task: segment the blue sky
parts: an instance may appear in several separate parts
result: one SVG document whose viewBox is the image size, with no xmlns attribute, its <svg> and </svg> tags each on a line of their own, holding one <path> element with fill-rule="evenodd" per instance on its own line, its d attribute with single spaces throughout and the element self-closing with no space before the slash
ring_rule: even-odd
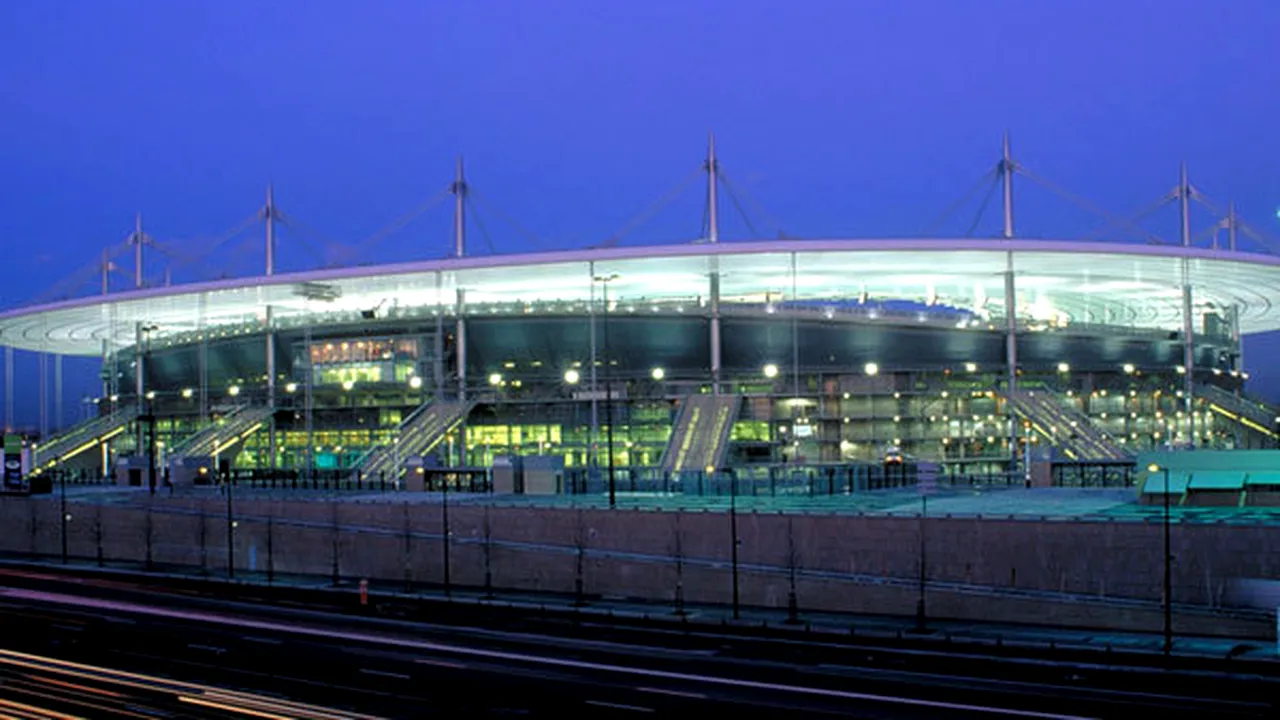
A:
<svg viewBox="0 0 1280 720">
<path fill-rule="evenodd" d="M 698 167 L 709 130 L 715 130 L 723 164 L 739 191 L 752 199 L 757 230 L 803 236 L 881 236 L 919 233 L 996 161 L 1002 131 L 1011 132 L 1016 158 L 1039 174 L 1121 216 L 1150 204 L 1176 184 L 1178 163 L 1186 160 L 1196 185 L 1220 203 L 1232 198 L 1254 226 L 1280 236 L 1280 139 L 1271 127 L 1278 110 L 1280 5 L 1274 1 L 1002 0 L 572 0 L 173 2 L 52 0 L 6 3 L 0 13 L 0 240 L 6 251 L 0 307 L 26 302 L 127 236 L 139 211 L 149 233 L 185 256 L 254 212 L 271 181 L 280 206 L 308 230 L 282 233 L 280 263 L 285 269 L 308 267 L 362 241 L 449 183 L 455 156 L 463 153 L 489 240 L 472 226 L 475 252 L 530 248 L 583 246 L 611 236 Z M 1042 188 L 1022 182 L 1017 196 L 1019 235 L 1081 236 L 1099 225 L 1098 218 Z M 449 247 L 449 208 L 442 203 L 360 255 L 368 261 L 443 256 Z M 627 238 L 627 242 L 675 242 L 695 237 L 701 224 L 701 195 L 696 184 Z M 187 279 L 260 269 L 260 246 L 246 236 L 210 262 L 177 272 Z M 1265 366 L 1276 343 L 1268 339 L 1246 345 L 1260 392 L 1280 397 L 1280 377 Z M 962 235 L 976 211 L 976 201 L 938 232 Z M 1175 236 L 1176 209 L 1166 208 L 1147 227 Z M 726 238 L 750 236 L 746 222 L 727 211 Z M 94 383 L 68 380 L 68 408 Z M 996 233 L 999 213 L 989 211 L 976 233 Z M 34 417 L 30 395 L 19 402 Z"/>
</svg>

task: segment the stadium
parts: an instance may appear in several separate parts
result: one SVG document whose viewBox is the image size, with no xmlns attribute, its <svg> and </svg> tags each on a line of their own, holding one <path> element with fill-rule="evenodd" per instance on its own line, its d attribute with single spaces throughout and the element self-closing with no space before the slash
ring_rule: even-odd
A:
<svg viewBox="0 0 1280 720">
<path fill-rule="evenodd" d="M 398 485 L 439 468 L 498 480 L 498 467 L 550 468 L 555 479 L 537 488 L 558 493 L 623 476 L 626 488 L 665 486 L 708 473 L 853 472 L 884 478 L 893 465 L 928 465 L 949 476 L 1030 476 L 1031 465 L 1043 463 L 1056 483 L 1131 484 L 1134 457 L 1142 451 L 1185 447 L 1227 449 L 1276 447 L 1277 410 L 1246 396 L 1241 337 L 1280 329 L 1270 298 L 1280 296 L 1280 257 L 1237 248 L 1234 212 L 1222 223 L 1230 242 L 1205 247 L 1191 236 L 1188 205 L 1197 195 L 1184 175 L 1173 196 L 1182 208 L 1182 242 L 1145 244 L 1020 238 L 1014 233 L 1012 184 L 1015 170 L 1007 147 L 993 174 L 1003 189 L 1004 229 L 999 238 L 781 239 L 721 242 L 718 231 L 720 172 L 713 148 L 706 161 L 708 223 L 696 242 L 473 257 L 466 253 L 466 183 L 460 170 L 450 189 L 456 202 L 454 253 L 446 259 L 284 273 L 273 272 L 275 209 L 269 195 L 264 211 L 266 271 L 254 277 L 149 287 L 142 282 L 143 234 L 134 239 L 139 281 L 130 289 L 22 307 L 0 313 L 0 343 L 7 347 L 7 421 L 12 426 L 13 352 L 101 358 L 103 382 L 93 417 L 69 428 L 46 428 L 22 441 L 26 476 L 66 471 L 76 478 L 108 477 L 138 485 L 157 472 L 173 483 L 201 483 L 234 473 L 259 477 L 335 475 Z"/>
</svg>

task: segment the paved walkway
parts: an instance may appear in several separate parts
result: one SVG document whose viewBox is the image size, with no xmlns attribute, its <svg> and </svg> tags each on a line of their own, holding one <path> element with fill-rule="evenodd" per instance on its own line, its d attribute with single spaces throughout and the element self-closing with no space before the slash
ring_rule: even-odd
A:
<svg viewBox="0 0 1280 720">
<path fill-rule="evenodd" d="M 1017 518 L 1024 519 L 1146 522 L 1163 518 L 1163 505 L 1137 505 L 1133 489 L 1095 488 L 943 487 L 923 496 L 914 488 L 865 491 L 849 495 L 807 495 L 794 493 L 774 495 L 695 495 L 621 492 L 616 495 L 615 507 L 625 510 L 672 510 L 726 512 L 733 504 L 741 512 L 771 512 L 825 514 L 879 514 L 915 517 L 923 512 L 931 516 Z M 440 503 L 444 498 L 441 492 L 417 492 L 248 488 L 240 486 L 233 491 L 234 498 L 366 503 Z M 67 486 L 68 500 L 79 503 L 136 504 L 152 501 L 162 503 L 171 498 L 226 498 L 222 489 L 211 487 L 161 489 L 153 496 L 144 488 L 121 488 L 113 486 Z M 608 508 L 608 498 L 604 494 L 540 496 L 478 494 L 449 492 L 449 503 L 518 507 L 573 508 Z M 1176 523 L 1280 524 L 1280 508 L 1192 507 L 1173 506 L 1169 512 Z M 57 489 L 52 495 L 36 496 L 48 500 L 59 500 Z"/>
</svg>

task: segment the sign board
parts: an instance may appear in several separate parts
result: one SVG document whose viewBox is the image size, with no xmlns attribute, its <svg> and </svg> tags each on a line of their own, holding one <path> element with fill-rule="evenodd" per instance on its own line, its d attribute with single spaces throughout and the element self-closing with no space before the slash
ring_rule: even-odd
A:
<svg viewBox="0 0 1280 720">
<path fill-rule="evenodd" d="M 29 487 L 24 477 L 22 458 L 22 444 L 20 436 L 7 433 L 4 437 L 3 458 L 3 491 L 8 492 L 27 492 Z"/>
</svg>

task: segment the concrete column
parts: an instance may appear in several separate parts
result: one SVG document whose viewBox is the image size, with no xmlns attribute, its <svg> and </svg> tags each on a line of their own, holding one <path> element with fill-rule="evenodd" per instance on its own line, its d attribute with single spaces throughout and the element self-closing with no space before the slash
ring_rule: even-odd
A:
<svg viewBox="0 0 1280 720">
<path fill-rule="evenodd" d="M 266 355 L 265 359 L 267 380 L 267 407 L 274 411 L 277 401 L 277 378 L 273 308 L 269 304 L 265 310 L 266 336 Z M 272 417 L 268 426 L 268 440 L 269 450 L 268 469 L 275 469 L 277 462 L 277 437 L 274 417 Z"/>
<path fill-rule="evenodd" d="M 14 415 L 14 348 L 6 346 L 4 356 L 5 409 L 4 428 L 9 431 L 17 427 Z"/>
<path fill-rule="evenodd" d="M 54 432 L 60 431 L 63 426 L 63 356 L 59 354 L 53 354 L 54 368 L 54 395 L 53 428 Z"/>
<path fill-rule="evenodd" d="M 1018 364 L 1017 347 L 1017 317 L 1016 286 L 1012 251 L 1008 251 L 1006 257 L 1006 270 L 1004 274 L 1004 285 L 1006 324 L 1006 392 L 1009 397 L 1017 391 L 1017 368 Z M 1019 435 L 1016 416 L 1013 411 L 1011 402 L 1006 402 L 1009 420 L 1009 449 L 1012 469 L 1017 459 L 1017 443 Z"/>
<path fill-rule="evenodd" d="M 1230 310 L 1231 333 L 1233 346 L 1236 352 L 1236 361 L 1234 367 L 1237 371 L 1244 372 L 1245 368 L 1244 361 L 1244 352 L 1242 335 L 1240 331 L 1240 310 L 1239 305 L 1232 305 Z"/>
<path fill-rule="evenodd" d="M 596 284 L 595 279 L 596 275 L 594 262 L 588 262 L 589 299 L 588 303 L 590 356 L 589 360 L 590 404 L 590 446 L 589 451 L 591 467 L 598 467 L 599 423 L 598 376 L 597 366 L 598 354 L 595 288 Z"/>
<path fill-rule="evenodd" d="M 38 416 L 40 437 L 42 443 L 48 441 L 49 431 L 48 402 L 48 354 L 42 351 L 37 354 L 38 362 Z"/>
<path fill-rule="evenodd" d="M 460 288 L 456 292 L 456 325 L 457 331 L 455 353 L 457 365 L 458 397 L 460 401 L 466 401 L 466 338 L 465 305 L 465 290 Z"/>
<path fill-rule="evenodd" d="M 145 373 L 145 354 L 143 350 L 144 334 L 142 323 L 135 322 L 135 348 L 134 352 L 135 362 L 134 366 L 135 382 L 135 400 L 138 417 L 136 424 L 136 446 L 135 455 L 144 451 L 144 428 L 146 423 L 142 419 L 145 414 L 144 398 L 146 389 L 144 377 Z"/>
<path fill-rule="evenodd" d="M 202 293 L 199 302 L 199 316 L 197 320 L 200 339 L 198 355 L 199 386 L 198 390 L 199 400 L 199 416 L 202 427 L 208 420 L 209 412 L 208 379 L 208 351 L 209 347 L 208 332 L 206 325 L 206 317 L 207 297 Z"/>
<path fill-rule="evenodd" d="M 314 398 L 313 394 L 314 372 L 312 357 L 312 335 L 311 318 L 308 316 L 304 329 L 305 366 L 306 370 L 304 392 L 304 419 L 306 436 L 305 463 L 306 472 L 308 477 L 313 476 L 314 464 L 314 435 L 313 416 Z"/>
<path fill-rule="evenodd" d="M 456 352 L 458 372 L 458 398 L 461 403 L 467 401 L 466 349 L 465 291 L 465 290 L 460 287 L 457 291 L 457 341 Z M 465 418 L 458 428 L 458 466 L 467 466 L 466 423 Z"/>
<path fill-rule="evenodd" d="M 1188 417 L 1188 440 L 1193 447 L 1197 446 L 1196 437 L 1196 427 L 1194 413 L 1194 367 L 1195 363 L 1194 350 L 1194 334 L 1192 290 L 1189 277 L 1189 263 L 1185 257 L 1182 261 L 1182 316 L 1183 364 L 1185 368 L 1183 393 L 1184 407 Z"/>
<path fill-rule="evenodd" d="M 718 258 L 711 258 L 712 267 L 709 284 L 710 330 L 709 334 L 711 374 L 713 394 L 719 394 L 721 390 L 722 372 L 722 350 L 720 304 L 720 276 L 718 268 Z"/>
<path fill-rule="evenodd" d="M 433 349 L 433 396 L 437 402 L 442 399 L 445 383 L 444 358 L 444 310 L 442 286 L 442 273 L 436 271 L 436 325 Z"/>
</svg>

